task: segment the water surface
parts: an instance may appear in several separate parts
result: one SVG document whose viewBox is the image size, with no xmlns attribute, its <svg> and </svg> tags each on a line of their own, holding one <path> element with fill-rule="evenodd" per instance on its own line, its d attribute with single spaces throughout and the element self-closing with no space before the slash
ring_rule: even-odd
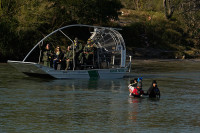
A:
<svg viewBox="0 0 200 133">
<path fill-rule="evenodd" d="M 199 109 L 200 105 L 200 62 L 191 60 L 134 60 L 132 75 L 134 77 L 143 77 L 143 88 L 146 92 L 153 79 L 157 80 L 161 93 L 161 99 L 137 98 L 129 98 L 127 85 L 128 85 L 130 78 L 113 80 L 50 80 L 34 78 L 26 76 L 18 72 L 7 64 L 0 64 L 0 132 L 4 133 L 11 132 L 18 132 L 22 133 L 33 132 L 85 132 L 89 133 L 98 132 L 151 132 L 155 133 L 166 132 L 198 132 L 200 129 L 200 113 Z"/>
</svg>

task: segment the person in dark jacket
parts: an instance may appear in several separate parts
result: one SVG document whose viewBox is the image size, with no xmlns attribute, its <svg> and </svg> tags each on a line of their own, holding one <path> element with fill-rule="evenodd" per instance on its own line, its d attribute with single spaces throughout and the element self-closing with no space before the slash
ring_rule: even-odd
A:
<svg viewBox="0 0 200 133">
<path fill-rule="evenodd" d="M 54 66 L 54 69 L 57 70 L 57 67 L 59 63 L 60 65 L 64 57 L 64 55 L 60 47 L 58 46 L 57 45 L 56 49 L 53 62 Z"/>
<path fill-rule="evenodd" d="M 157 84 L 156 80 L 153 80 L 151 87 L 148 89 L 147 94 L 148 94 L 150 98 L 154 98 L 159 97 L 160 99 L 160 91 L 158 87 L 157 88 Z"/>
</svg>

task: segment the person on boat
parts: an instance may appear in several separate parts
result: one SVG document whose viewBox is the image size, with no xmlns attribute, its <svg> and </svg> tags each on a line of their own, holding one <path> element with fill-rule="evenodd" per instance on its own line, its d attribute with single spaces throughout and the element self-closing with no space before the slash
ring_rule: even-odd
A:
<svg viewBox="0 0 200 133">
<path fill-rule="evenodd" d="M 138 95 L 137 91 L 136 92 L 137 88 L 136 88 L 137 87 L 137 78 L 134 79 L 135 79 L 130 81 L 130 83 L 128 87 L 129 88 L 129 92 L 130 92 L 129 96 L 134 96 L 134 95 Z M 136 90 L 135 90 L 136 89 Z"/>
<path fill-rule="evenodd" d="M 55 71 L 56 70 L 57 70 L 58 63 L 59 64 L 61 64 L 64 58 L 64 55 L 60 47 L 58 46 L 57 46 L 55 51 L 53 63 Z"/>
<path fill-rule="evenodd" d="M 76 68 L 80 68 L 81 60 L 82 58 L 83 46 L 79 41 L 77 37 L 76 37 L 74 41 L 74 45 L 75 57 L 74 56 L 75 60 L 75 64 Z"/>
<path fill-rule="evenodd" d="M 72 46 L 68 46 L 67 49 L 66 53 L 65 53 L 64 57 L 66 61 L 66 66 L 65 70 L 70 69 L 72 69 L 72 67 L 73 55 Z"/>
<path fill-rule="evenodd" d="M 74 44 L 74 49 L 76 53 L 80 52 L 82 49 L 82 45 L 79 41 L 77 37 L 75 37 Z"/>
<path fill-rule="evenodd" d="M 155 79 L 154 81 L 153 79 L 152 84 L 148 90 L 147 93 L 148 94 L 150 98 L 154 98 L 159 97 L 160 99 L 160 91 L 157 85 L 157 83 Z"/>
<path fill-rule="evenodd" d="M 84 48 L 83 51 L 85 59 L 85 61 L 84 62 L 88 65 L 93 65 L 94 59 L 94 45 L 92 44 L 92 40 L 90 39 L 88 39 L 87 44 Z"/>
<path fill-rule="evenodd" d="M 51 67 L 53 67 L 53 56 L 52 58 L 53 54 L 51 50 L 50 47 L 50 46 L 51 45 L 47 44 L 43 53 L 43 58 L 42 59 L 44 63 L 44 66 Z"/>
</svg>

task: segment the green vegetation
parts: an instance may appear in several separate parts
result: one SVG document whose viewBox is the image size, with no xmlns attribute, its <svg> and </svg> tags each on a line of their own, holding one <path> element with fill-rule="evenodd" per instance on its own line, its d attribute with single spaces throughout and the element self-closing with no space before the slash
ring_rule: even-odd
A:
<svg viewBox="0 0 200 133">
<path fill-rule="evenodd" d="M 193 0 L 171 0 L 169 3 L 164 0 L 121 0 L 45 0 L 0 0 L 0 62 L 3 62 L 9 59 L 16 60 L 21 60 L 34 45 L 47 34 L 58 28 L 66 25 L 79 23 L 84 24 L 119 27 L 123 27 L 122 33 L 128 47 L 128 51 L 136 55 L 140 49 L 142 55 L 142 52 L 147 52 L 142 56 L 155 57 L 173 58 L 176 56 L 178 57 L 184 55 L 188 58 L 196 58 L 199 56 L 200 40 L 200 11 L 199 13 L 200 6 L 200 2 Z M 164 8 L 162 2 L 166 2 Z M 153 55 L 154 54 L 158 56 L 149 56 L 149 54 Z M 149 50 L 153 51 L 154 53 L 147 51 Z M 123 11 L 123 14 L 119 14 Z"/>
<path fill-rule="evenodd" d="M 126 31 L 124 31 L 125 37 L 126 42 L 130 50 L 136 53 L 140 56 L 144 55 L 144 57 L 159 58 L 184 58 L 182 57 L 191 58 L 198 58 L 200 54 L 199 47 L 200 49 L 200 11 L 199 13 L 200 7 L 200 1 L 192 0 L 150 0 L 152 1 L 144 0 L 123 0 L 122 2 L 126 8 L 121 10 L 124 12 L 120 19 L 124 23 Z M 143 48 L 141 51 L 137 51 L 138 47 Z M 156 53 L 154 57 L 155 51 Z"/>
<path fill-rule="evenodd" d="M 164 13 L 152 12 L 151 13 L 147 12 L 143 12 L 139 11 L 122 9 L 122 11 L 127 12 L 129 12 L 129 15 L 125 16 L 121 16 L 120 19 L 123 23 L 123 31 L 122 31 L 126 44 L 133 53 L 136 52 L 138 48 L 143 48 L 144 52 L 146 51 L 144 50 L 151 50 L 149 54 L 153 54 L 157 49 L 161 50 L 159 54 L 166 54 L 162 56 L 158 55 L 152 56 L 154 55 L 144 55 L 151 58 L 173 58 L 185 55 L 188 58 L 194 58 L 198 55 L 196 55 L 199 51 L 198 45 L 195 45 L 195 41 L 188 32 L 185 28 L 185 26 L 181 24 L 181 22 L 174 18 L 170 20 L 166 19 Z M 190 50 L 195 51 L 192 53 L 187 51 L 192 51 Z"/>
</svg>

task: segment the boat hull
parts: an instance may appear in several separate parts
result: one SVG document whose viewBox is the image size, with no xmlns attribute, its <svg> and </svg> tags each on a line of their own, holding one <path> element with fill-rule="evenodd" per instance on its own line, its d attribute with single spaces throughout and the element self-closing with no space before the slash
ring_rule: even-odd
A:
<svg viewBox="0 0 200 133">
<path fill-rule="evenodd" d="M 114 79 L 123 78 L 127 73 L 128 69 L 126 68 L 120 68 L 102 69 L 98 69 L 80 70 L 55 70 L 52 68 L 47 67 L 33 62 L 14 61 L 8 61 L 8 63 L 19 71 L 29 76 L 31 76 L 43 78 L 47 78 L 64 79 L 86 79 L 93 78 L 110 79 Z"/>
</svg>

